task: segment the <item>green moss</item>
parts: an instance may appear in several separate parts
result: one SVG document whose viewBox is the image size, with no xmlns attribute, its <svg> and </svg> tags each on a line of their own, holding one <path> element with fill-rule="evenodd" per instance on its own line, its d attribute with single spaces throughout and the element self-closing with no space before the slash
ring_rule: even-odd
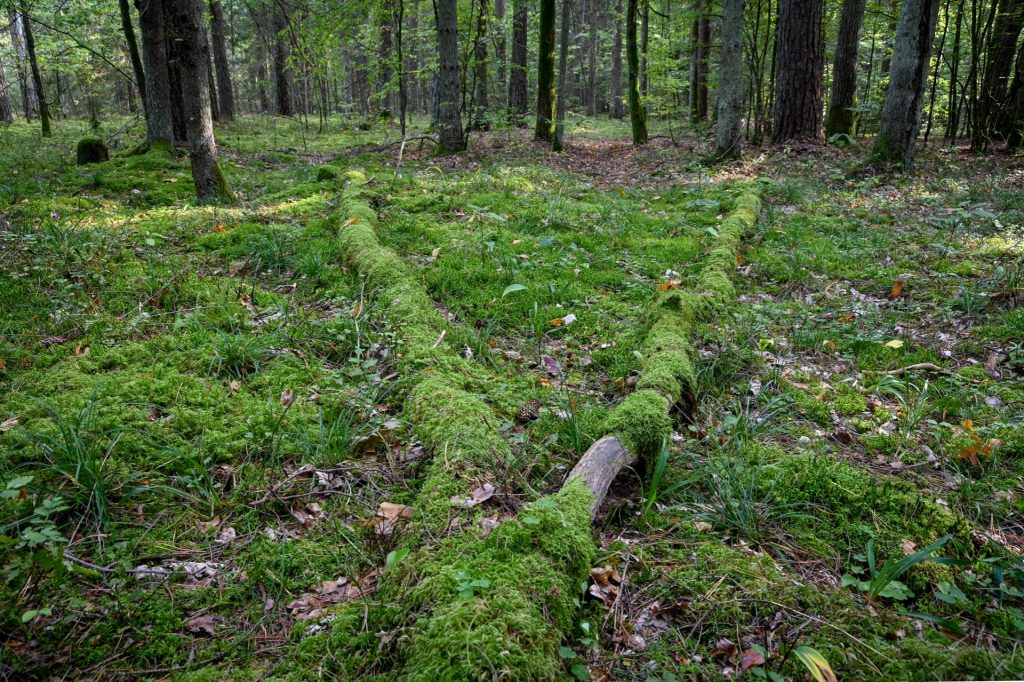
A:
<svg viewBox="0 0 1024 682">
<path fill-rule="evenodd" d="M 609 432 L 619 437 L 627 448 L 645 458 L 650 457 L 657 453 L 663 442 L 671 434 L 672 424 L 668 414 L 668 403 L 662 395 L 652 390 L 639 390 L 628 396 L 610 416 L 608 423 Z"/>
<path fill-rule="evenodd" d="M 334 180 L 340 177 L 339 171 L 335 167 L 324 165 L 318 168 L 316 176 L 316 180 L 319 182 L 326 182 Z"/>
<path fill-rule="evenodd" d="M 102 162 L 109 159 L 109 151 L 106 144 L 102 138 L 88 137 L 80 139 L 76 146 L 76 165 L 84 165 Z"/>
<path fill-rule="evenodd" d="M 867 405 L 865 397 L 861 394 L 853 391 L 841 391 L 833 403 L 833 408 L 838 414 L 845 415 L 852 415 L 862 413 L 867 411 Z"/>
</svg>

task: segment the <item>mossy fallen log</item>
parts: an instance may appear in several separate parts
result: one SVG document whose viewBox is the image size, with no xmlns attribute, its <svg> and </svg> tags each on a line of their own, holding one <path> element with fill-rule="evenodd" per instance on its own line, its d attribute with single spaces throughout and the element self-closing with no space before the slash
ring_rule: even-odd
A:
<svg viewBox="0 0 1024 682">
<path fill-rule="evenodd" d="M 760 203 L 755 193 L 744 194 L 722 226 L 693 292 L 667 291 L 655 303 L 637 389 L 610 416 L 609 435 L 594 444 L 575 467 L 560 491 L 531 503 L 520 514 L 482 537 L 468 531 L 419 550 L 383 575 L 373 604 L 349 604 L 338 614 L 329 640 L 347 677 L 388 671 L 388 676 L 404 680 L 554 680 L 565 675 L 558 648 L 569 633 L 595 552 L 589 526 L 613 478 L 625 464 L 653 454 L 672 430 L 671 411 L 694 386 L 694 356 L 690 342 L 692 324 L 725 307 L 735 295 L 727 274 L 734 267 L 741 234 L 755 223 Z M 403 370 L 425 372 L 406 400 L 406 413 L 421 440 L 435 455 L 418 501 L 424 525 L 436 529 L 446 529 L 450 497 L 462 491 L 452 468 L 492 466 L 512 456 L 496 428 L 487 422 L 494 414 L 482 400 L 459 385 L 459 371 L 469 365 L 443 346 L 443 322 L 426 293 L 398 256 L 379 245 L 368 206 L 355 200 L 345 204 L 342 214 L 350 216 L 339 232 L 349 259 L 370 281 L 379 286 L 393 316 L 403 327 Z M 387 633 L 383 640 L 369 633 Z"/>
</svg>

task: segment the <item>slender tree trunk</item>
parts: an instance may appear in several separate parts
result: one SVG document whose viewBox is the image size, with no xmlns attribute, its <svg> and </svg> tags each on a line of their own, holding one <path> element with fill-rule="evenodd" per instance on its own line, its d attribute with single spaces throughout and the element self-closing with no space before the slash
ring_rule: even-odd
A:
<svg viewBox="0 0 1024 682">
<path fill-rule="evenodd" d="M 379 27 L 380 45 L 378 56 L 378 81 L 377 85 L 381 116 L 390 118 L 394 112 L 392 83 L 393 79 L 393 50 L 392 3 L 401 0 L 383 0 Z"/>
<path fill-rule="evenodd" d="M 716 158 L 734 158 L 739 155 L 742 137 L 741 126 L 743 107 L 743 56 L 744 8 L 745 0 L 723 0 L 723 17 L 721 27 L 721 37 L 720 76 L 717 96 Z"/>
<path fill-rule="evenodd" d="M 41 133 L 44 138 L 51 135 L 49 111 L 45 95 L 41 73 L 37 58 L 32 22 L 27 10 L 27 3 L 23 0 L 21 6 L 21 11 L 25 42 L 34 85 L 38 96 L 39 115 L 41 124 Z"/>
<path fill-rule="evenodd" d="M 27 121 L 33 121 L 38 115 L 38 98 L 29 72 L 27 52 L 25 48 L 22 16 L 12 8 L 8 12 L 11 40 L 15 58 L 15 66 L 22 98 L 23 111 Z"/>
<path fill-rule="evenodd" d="M 223 10 L 220 0 L 210 0 L 209 4 L 212 48 L 216 73 L 216 80 L 219 110 L 222 120 L 233 120 L 236 116 L 233 88 L 228 57 Z"/>
<path fill-rule="evenodd" d="M 836 134 L 854 135 L 856 126 L 856 116 L 855 111 L 857 79 L 856 75 L 860 33 L 866 4 L 866 0 L 844 0 L 841 12 L 833 70 L 828 109 L 825 124 L 826 139 Z"/>
<path fill-rule="evenodd" d="M 598 46 L 599 40 L 598 27 L 600 16 L 596 0 L 591 0 L 588 13 L 589 23 L 589 31 L 587 45 L 587 114 L 592 117 L 597 115 L 599 98 L 598 77 Z"/>
<path fill-rule="evenodd" d="M 901 164 L 904 171 L 911 173 L 916 149 L 916 139 L 920 126 L 922 105 L 926 79 L 929 68 L 932 42 L 939 6 L 939 0 L 904 0 L 898 26 L 889 82 L 881 117 L 879 135 L 872 150 L 872 157 L 880 161 Z"/>
<path fill-rule="evenodd" d="M 128 56 L 131 63 L 137 87 L 144 107 L 146 101 L 145 74 L 136 39 L 132 14 L 128 0 L 119 0 L 119 8 L 123 31 L 126 41 Z"/>
<path fill-rule="evenodd" d="M 460 105 L 458 51 L 458 21 L 457 0 L 437 0 L 437 33 L 439 60 L 439 69 L 437 87 L 439 106 L 438 126 L 440 151 L 444 153 L 460 152 L 466 148 L 466 142 L 461 121 Z"/>
<path fill-rule="evenodd" d="M 508 95 L 508 106 L 513 119 L 517 125 L 523 125 L 528 109 L 527 71 L 528 49 L 528 0 L 514 0 L 513 13 L 512 48 Z"/>
<path fill-rule="evenodd" d="M 294 107 L 291 82 L 288 63 L 290 52 L 287 33 L 288 25 L 288 18 L 279 4 L 275 2 L 273 19 L 274 35 L 274 49 L 273 62 L 275 82 L 277 113 L 283 116 L 294 116 Z"/>
<path fill-rule="evenodd" d="M 628 69 L 629 105 L 633 144 L 647 144 L 646 112 L 641 100 L 640 63 L 637 40 L 637 22 L 638 0 L 627 0 L 626 27 L 626 48 Z"/>
<path fill-rule="evenodd" d="M 773 119 L 772 142 L 778 144 L 794 139 L 816 139 L 820 137 L 822 126 L 822 84 L 824 61 L 824 43 L 822 29 L 823 0 L 781 0 L 779 4 L 779 18 L 777 30 L 778 50 L 776 65 L 775 99 Z"/>
<path fill-rule="evenodd" d="M 960 0 L 957 9 L 951 59 L 950 60 L 950 76 L 948 100 L 948 108 L 949 112 L 946 133 L 945 137 L 949 140 L 951 145 L 955 144 L 959 129 L 959 111 L 958 92 L 959 82 L 958 77 L 961 52 L 961 32 L 964 4 L 964 0 Z"/>
<path fill-rule="evenodd" d="M 614 15 L 614 35 L 611 76 L 611 118 L 620 119 L 625 115 L 623 99 L 622 72 L 622 51 L 623 47 L 622 32 L 622 0 L 616 0 Z"/>
<path fill-rule="evenodd" d="M 497 88 L 497 93 L 506 93 L 508 88 L 507 71 L 506 20 L 506 0 L 495 0 L 494 7 L 494 37 L 496 72 Z"/>
<path fill-rule="evenodd" d="M 173 153 L 174 135 L 171 108 L 171 93 L 168 68 L 167 39 L 165 27 L 162 0 L 136 0 L 136 6 L 139 12 L 143 59 L 145 67 L 147 147 L 151 149 L 159 149 L 169 153 Z"/>
<path fill-rule="evenodd" d="M 260 113 L 269 113 L 271 109 L 269 92 L 266 86 L 267 81 L 266 54 L 265 47 L 262 41 L 257 41 L 256 54 L 256 84 L 258 104 Z"/>
<path fill-rule="evenodd" d="M 650 18 L 650 4 L 649 0 L 639 0 L 643 4 L 637 7 L 640 15 L 640 40 L 639 51 L 640 55 L 639 78 L 641 99 L 646 106 L 648 91 L 648 63 Z"/>
<path fill-rule="evenodd" d="M 0 123 L 8 124 L 14 122 L 14 114 L 11 100 L 4 72 L 2 61 L 0 61 Z"/>
<path fill-rule="evenodd" d="M 1014 80 L 1011 87 L 1012 107 L 1007 138 L 1007 149 L 1012 151 L 1024 147 L 1024 43 L 1022 43 L 1017 54 Z"/>
<path fill-rule="evenodd" d="M 475 84 L 474 107 L 472 122 L 472 129 L 481 131 L 488 129 L 487 113 L 489 106 L 489 65 L 487 44 L 490 15 L 488 0 L 479 0 L 478 7 L 477 35 L 474 47 L 474 78 Z"/>
<path fill-rule="evenodd" d="M 556 119 L 556 132 L 552 144 L 553 151 L 560 152 L 564 149 L 564 126 L 567 90 L 569 39 L 571 16 L 571 0 L 562 0 L 561 7 L 561 20 L 559 62 L 559 78 L 557 92 Z"/>
<path fill-rule="evenodd" d="M 537 109 L 535 135 L 536 140 L 551 142 L 553 138 L 555 125 L 554 112 L 556 89 L 554 68 L 556 9 L 555 0 L 540 0 Z"/>
<path fill-rule="evenodd" d="M 704 0 L 698 0 L 693 9 L 699 14 L 693 21 L 691 35 L 690 100 L 691 112 L 691 119 L 694 123 L 706 121 L 708 116 L 708 82 L 710 43 L 710 19 L 706 14 L 706 6 Z"/>
<path fill-rule="evenodd" d="M 173 46 L 172 58 L 179 63 L 187 141 L 192 174 L 198 197 L 201 202 L 213 202 L 219 200 L 233 201 L 234 197 L 217 161 L 217 149 L 214 137 L 210 101 L 210 89 L 209 74 L 211 58 L 206 33 L 206 24 L 201 0 L 165 0 L 168 11 L 168 32 Z"/>
<path fill-rule="evenodd" d="M 211 53 L 210 58 L 207 63 L 207 79 L 209 86 L 209 95 L 212 120 L 216 121 L 221 121 L 219 104 L 217 96 L 217 90 L 215 84 L 214 67 Z M 204 34 L 205 32 L 205 21 L 204 23 Z M 209 39 L 207 43 L 209 46 Z"/>
</svg>

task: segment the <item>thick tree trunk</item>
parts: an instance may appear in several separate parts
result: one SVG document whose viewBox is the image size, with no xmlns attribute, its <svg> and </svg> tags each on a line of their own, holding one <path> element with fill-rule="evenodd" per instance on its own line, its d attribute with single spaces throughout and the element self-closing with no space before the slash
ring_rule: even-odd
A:
<svg viewBox="0 0 1024 682">
<path fill-rule="evenodd" d="M 624 117 L 625 113 L 623 99 L 622 74 L 622 51 L 623 47 L 622 34 L 622 0 L 616 0 L 614 19 L 614 36 L 611 75 L 611 118 L 620 119 Z"/>
<path fill-rule="evenodd" d="M 637 22 L 638 0 L 627 0 L 626 27 L 626 48 L 628 69 L 629 107 L 633 144 L 646 144 L 648 136 L 646 124 L 646 112 L 641 99 L 640 61 L 638 52 L 637 35 Z"/>
<path fill-rule="evenodd" d="M 989 39 L 978 105 L 979 112 L 973 147 L 979 151 L 985 150 L 991 138 L 1002 139 L 1009 135 L 1012 103 L 1009 93 L 1018 36 L 1024 26 L 1024 3 L 1020 0 L 1001 0 L 996 7 L 997 12 Z"/>
<path fill-rule="evenodd" d="M 739 155 L 741 144 L 741 126 L 743 107 L 743 57 L 742 52 L 744 21 L 744 0 L 723 0 L 723 17 L 721 27 L 721 39 L 720 74 L 717 98 L 716 158 L 733 158 Z"/>
<path fill-rule="evenodd" d="M 25 42 L 35 90 L 38 96 L 38 105 L 42 136 L 47 138 L 51 135 L 49 111 L 45 95 L 41 73 L 36 53 L 35 43 L 31 20 L 27 10 L 27 4 L 23 1 L 21 7 L 22 20 Z"/>
<path fill-rule="evenodd" d="M 841 13 L 828 107 L 825 124 L 826 139 L 836 134 L 854 135 L 856 122 L 855 110 L 857 80 L 856 75 L 860 32 L 865 10 L 866 0 L 844 0 Z"/>
<path fill-rule="evenodd" d="M 554 68 L 556 8 L 554 0 L 540 0 L 537 109 L 535 133 L 535 139 L 549 142 L 553 141 L 555 124 L 554 115 L 556 88 Z"/>
<path fill-rule="evenodd" d="M 136 6 L 139 11 L 143 58 L 145 67 L 147 146 L 151 149 L 160 149 L 169 153 L 173 152 L 174 136 L 171 108 L 171 93 L 168 66 L 167 39 L 165 27 L 162 0 L 136 0 Z"/>
<path fill-rule="evenodd" d="M 288 18 L 279 4 L 275 3 L 273 19 L 274 35 L 273 63 L 275 82 L 277 114 L 284 116 L 294 116 L 294 107 L 288 62 L 290 50 L 287 32 L 288 28 Z"/>
<path fill-rule="evenodd" d="M 824 61 L 824 43 L 822 29 L 823 0 L 780 0 L 777 33 L 778 44 L 776 66 L 775 101 L 771 142 L 778 144 L 794 139 L 816 139 L 820 137 L 822 125 L 822 84 Z"/>
<path fill-rule="evenodd" d="M 0 60 L 0 123 L 12 123 L 14 120 L 14 116 L 12 104 L 3 68 L 2 60 Z"/>
<path fill-rule="evenodd" d="M 471 125 L 474 130 L 486 130 L 490 127 L 487 118 L 487 113 L 489 106 L 489 65 L 487 44 L 490 15 L 488 0 L 479 0 L 478 9 L 477 33 L 474 48 L 474 79 L 475 83 L 474 108 Z"/>
<path fill-rule="evenodd" d="M 1017 54 L 1014 80 L 1011 88 L 1012 106 L 1008 124 L 1007 145 L 1007 150 L 1016 150 L 1024 147 L 1024 43 L 1022 43 Z"/>
<path fill-rule="evenodd" d="M 571 15 L 571 0 L 562 0 L 559 57 L 559 78 L 557 90 L 556 119 L 556 130 L 552 145 L 553 152 L 562 152 L 564 145 L 564 125 L 568 83 L 567 84 L 568 66 L 569 38 Z"/>
<path fill-rule="evenodd" d="M 916 149 L 916 140 L 920 124 L 926 78 L 928 73 L 933 35 L 939 7 L 939 0 L 904 0 L 898 25 L 889 82 L 881 117 L 879 135 L 872 150 L 872 158 L 884 162 L 901 164 L 904 171 L 911 173 Z"/>
<path fill-rule="evenodd" d="M 192 174 L 198 197 L 201 202 L 212 202 L 219 199 L 232 201 L 234 197 L 217 161 L 217 149 L 214 137 L 210 101 L 209 65 L 211 60 L 209 46 L 207 40 L 202 0 L 165 0 L 168 17 L 168 34 L 174 47 L 172 57 L 178 62 L 181 81 L 187 141 Z"/>
<path fill-rule="evenodd" d="M 132 14 L 128 0 L 119 0 L 119 8 L 123 32 L 125 37 L 129 59 L 131 63 L 138 90 L 144 107 L 146 101 L 145 72 L 136 39 Z"/>
<path fill-rule="evenodd" d="M 25 48 L 22 17 L 13 9 L 9 9 L 8 15 L 12 45 L 15 59 L 15 67 L 18 78 L 18 82 L 21 94 L 23 111 L 27 121 L 33 121 L 38 115 L 38 100 L 35 88 L 29 73 L 27 52 Z"/>
<path fill-rule="evenodd" d="M 460 114 L 459 70 L 458 59 L 458 21 L 457 0 L 437 0 L 437 35 L 439 59 L 439 70 L 437 82 L 439 146 L 442 153 L 450 153 L 462 151 L 466 146 Z"/>
<path fill-rule="evenodd" d="M 522 125 L 528 112 L 527 66 L 528 56 L 528 0 L 514 0 L 512 39 L 512 47 L 508 95 L 508 105 L 510 112 L 518 125 Z"/>
<path fill-rule="evenodd" d="M 236 114 L 233 89 L 228 58 L 223 11 L 220 0 L 210 0 L 209 5 L 212 48 L 215 68 L 219 110 L 221 120 L 233 120 Z"/>
</svg>

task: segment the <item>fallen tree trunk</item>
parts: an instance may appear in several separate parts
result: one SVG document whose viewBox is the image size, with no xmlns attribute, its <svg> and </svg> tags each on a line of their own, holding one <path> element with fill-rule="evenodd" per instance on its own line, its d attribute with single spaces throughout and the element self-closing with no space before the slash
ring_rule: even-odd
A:
<svg viewBox="0 0 1024 682">
<path fill-rule="evenodd" d="M 590 510 L 590 518 L 593 520 L 607 494 L 609 487 L 623 467 L 636 463 L 638 456 L 627 449 L 620 439 L 614 436 L 605 436 L 591 445 L 567 476 L 566 481 L 580 480 L 594 497 Z"/>
</svg>

